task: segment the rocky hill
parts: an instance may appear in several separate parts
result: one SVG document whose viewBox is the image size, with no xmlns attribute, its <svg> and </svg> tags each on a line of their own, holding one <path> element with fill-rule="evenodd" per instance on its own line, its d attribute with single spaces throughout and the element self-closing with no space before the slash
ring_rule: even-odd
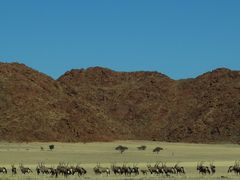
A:
<svg viewBox="0 0 240 180">
<path fill-rule="evenodd" d="M 109 69 L 99 67 L 71 70 L 55 80 L 22 64 L 14 63 L 0 63 L 0 139 L 6 141 L 63 141 L 67 142 L 86 141 L 108 141 L 120 139 L 140 139 L 185 142 L 229 142 L 240 143 L 240 72 L 226 69 L 218 69 L 204 74 L 194 79 L 173 80 L 166 76 L 157 72 L 116 72 Z"/>
</svg>

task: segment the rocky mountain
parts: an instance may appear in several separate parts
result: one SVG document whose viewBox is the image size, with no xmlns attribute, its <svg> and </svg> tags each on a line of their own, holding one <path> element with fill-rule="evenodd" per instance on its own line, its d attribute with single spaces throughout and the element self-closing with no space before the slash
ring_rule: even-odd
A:
<svg viewBox="0 0 240 180">
<path fill-rule="evenodd" d="M 56 80 L 46 75 L 36 71 L 22 64 L 14 63 L 0 63 L 0 136 L 2 141 L 63 141 L 67 142 L 88 141 L 108 141 L 122 139 L 137 139 L 186 142 L 229 142 L 240 143 L 240 71 L 232 71 L 228 69 L 218 69 L 204 74 L 194 79 L 174 80 L 158 72 L 116 72 L 106 68 L 96 67 L 85 69 L 75 69 L 67 72 Z"/>
</svg>

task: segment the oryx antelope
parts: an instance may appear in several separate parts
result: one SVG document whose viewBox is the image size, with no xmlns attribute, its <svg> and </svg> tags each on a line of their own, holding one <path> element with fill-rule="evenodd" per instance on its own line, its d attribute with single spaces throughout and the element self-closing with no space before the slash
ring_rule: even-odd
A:
<svg viewBox="0 0 240 180">
<path fill-rule="evenodd" d="M 235 164 L 233 166 L 229 166 L 228 171 L 228 173 L 232 173 L 232 172 L 236 174 L 236 175 L 240 175 L 240 165 L 239 161 L 235 161 Z"/>
<path fill-rule="evenodd" d="M 0 173 L 7 174 L 7 169 L 4 167 L 0 167 Z"/>
<path fill-rule="evenodd" d="M 199 162 L 201 163 L 197 163 L 197 168 L 196 168 L 198 172 L 199 170 L 199 174 L 206 175 L 206 174 L 210 174 L 211 173 L 208 166 L 203 166 L 203 162 Z"/>
<path fill-rule="evenodd" d="M 110 169 L 106 167 L 101 167 L 99 163 L 98 163 L 96 167 L 93 168 L 94 173 L 96 174 L 100 174 L 107 173 L 105 174 L 110 175 Z"/>
<path fill-rule="evenodd" d="M 11 165 L 11 169 L 12 175 L 16 175 L 17 173 L 17 168 L 13 165 Z"/>
<path fill-rule="evenodd" d="M 20 163 L 19 167 L 22 174 L 27 174 L 32 173 L 32 170 L 30 168 L 26 167 L 25 167 L 21 164 Z"/>
<path fill-rule="evenodd" d="M 177 165 L 176 163 L 174 167 L 176 174 L 185 174 L 185 170 L 184 167 L 179 166 L 179 163 L 177 163 Z"/>
</svg>

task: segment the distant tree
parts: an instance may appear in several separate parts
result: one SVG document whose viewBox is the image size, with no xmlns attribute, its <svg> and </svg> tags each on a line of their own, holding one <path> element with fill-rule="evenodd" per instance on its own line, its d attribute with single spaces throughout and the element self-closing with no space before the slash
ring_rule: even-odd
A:
<svg viewBox="0 0 240 180">
<path fill-rule="evenodd" d="M 42 146 L 40 147 L 41 151 L 44 151 L 44 148 Z"/>
<path fill-rule="evenodd" d="M 162 150 L 164 149 L 160 147 L 157 147 L 153 149 L 153 153 L 155 153 L 156 151 L 157 154 Z"/>
<path fill-rule="evenodd" d="M 146 150 L 147 147 L 144 145 L 141 146 L 136 148 L 139 150 Z"/>
<path fill-rule="evenodd" d="M 120 145 L 116 147 L 115 150 L 120 151 L 121 154 L 127 150 L 129 148 L 121 145 Z"/>
<path fill-rule="evenodd" d="M 52 151 L 55 147 L 53 144 L 51 145 L 49 145 L 49 149 Z"/>
</svg>

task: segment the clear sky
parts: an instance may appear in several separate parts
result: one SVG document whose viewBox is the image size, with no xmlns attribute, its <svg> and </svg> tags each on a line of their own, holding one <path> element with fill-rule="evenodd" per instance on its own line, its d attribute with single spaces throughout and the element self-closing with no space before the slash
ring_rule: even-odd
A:
<svg viewBox="0 0 240 180">
<path fill-rule="evenodd" d="M 31 0 L 0 0 L 0 61 L 9 62 L 16 61 L 22 63 L 56 78 L 68 70 L 93 66 L 103 66 L 119 71 L 134 71 L 141 70 L 161 72 L 175 79 L 194 77 L 204 72 L 220 67 L 225 67 L 240 71 L 240 0 L 117 0 L 41 0 L 37 1 Z"/>
</svg>

